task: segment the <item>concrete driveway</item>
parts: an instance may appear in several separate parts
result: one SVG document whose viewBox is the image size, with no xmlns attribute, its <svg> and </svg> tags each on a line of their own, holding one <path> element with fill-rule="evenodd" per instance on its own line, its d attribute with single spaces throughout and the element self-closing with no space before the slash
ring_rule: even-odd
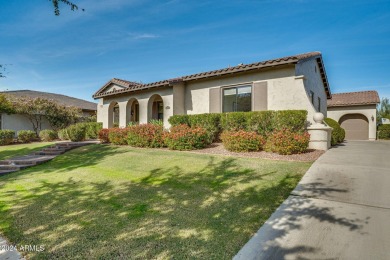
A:
<svg viewBox="0 0 390 260">
<path fill-rule="evenodd" d="M 245 246 L 239 252 L 234 259 L 390 259 L 390 142 L 382 141 L 373 142 L 367 141 L 349 141 L 340 146 L 331 149 L 315 162 L 305 175 L 291 195 L 274 213 Z"/>
</svg>

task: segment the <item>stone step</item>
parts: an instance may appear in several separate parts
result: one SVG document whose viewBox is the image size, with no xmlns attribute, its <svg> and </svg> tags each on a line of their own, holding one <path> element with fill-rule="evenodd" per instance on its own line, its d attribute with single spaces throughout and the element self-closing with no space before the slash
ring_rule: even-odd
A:
<svg viewBox="0 0 390 260">
<path fill-rule="evenodd" d="M 2 160 L 4 161 L 0 161 L 0 166 L 3 165 L 33 165 L 37 164 L 33 161 L 29 160 Z"/>
<path fill-rule="evenodd" d="M 65 153 L 65 151 L 38 151 L 40 152 L 36 152 L 33 154 L 38 155 L 59 155 Z"/>
<path fill-rule="evenodd" d="M 0 170 L 6 170 L 6 171 L 8 170 L 15 171 L 27 168 L 32 166 L 34 165 L 29 164 L 31 165 L 0 165 Z"/>
<path fill-rule="evenodd" d="M 53 146 L 55 147 L 50 147 L 42 149 L 41 151 L 61 151 L 65 152 L 67 149 L 63 147 L 59 147 Z"/>
</svg>

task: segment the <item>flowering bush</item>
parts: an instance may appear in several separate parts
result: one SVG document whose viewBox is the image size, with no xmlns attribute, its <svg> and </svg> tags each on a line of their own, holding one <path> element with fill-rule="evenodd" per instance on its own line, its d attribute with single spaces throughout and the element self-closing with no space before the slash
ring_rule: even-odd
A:
<svg viewBox="0 0 390 260">
<path fill-rule="evenodd" d="M 294 154 L 299 153 L 304 153 L 307 149 L 309 144 L 310 136 L 307 132 L 293 132 L 287 129 L 277 130 L 272 133 L 269 137 L 265 146 L 265 151 L 275 152 L 279 154 L 286 155 Z"/>
<path fill-rule="evenodd" d="M 129 130 L 129 128 L 111 128 L 110 130 L 109 128 L 108 138 L 111 143 L 117 145 L 127 145 L 127 137 Z"/>
<path fill-rule="evenodd" d="M 139 147 L 164 147 L 163 134 L 164 130 L 162 125 L 150 124 L 138 124 L 140 125 L 135 125 L 127 128 L 128 130 L 127 138 L 127 142 L 130 146 Z M 110 139 L 111 143 L 113 141 Z"/>
<path fill-rule="evenodd" d="M 260 135 L 255 132 L 249 132 L 242 130 L 236 131 L 224 131 L 221 136 L 222 141 L 225 148 L 230 151 L 236 152 L 240 152 L 257 151 L 261 150 L 265 142 L 264 138 Z"/>
<path fill-rule="evenodd" d="M 169 149 L 176 150 L 190 150 L 203 148 L 207 146 L 210 142 L 210 138 L 208 132 L 203 128 L 199 127 L 195 127 L 191 128 L 188 125 L 183 124 L 171 127 L 170 132 L 164 133 L 164 140 Z"/>
<path fill-rule="evenodd" d="M 24 143 L 29 143 L 35 139 L 37 138 L 36 133 L 34 131 L 28 130 L 21 130 L 17 132 L 18 141 Z"/>
<path fill-rule="evenodd" d="M 58 138 L 57 132 L 53 130 L 48 129 L 40 131 L 39 136 L 42 141 L 52 141 Z"/>
<path fill-rule="evenodd" d="M 15 131 L 11 130 L 0 130 L 0 145 L 6 145 L 10 144 L 14 141 Z"/>
<path fill-rule="evenodd" d="M 105 128 L 104 128 L 100 130 L 98 134 L 98 139 L 103 143 L 109 143 L 109 134 L 110 130 Z"/>
</svg>

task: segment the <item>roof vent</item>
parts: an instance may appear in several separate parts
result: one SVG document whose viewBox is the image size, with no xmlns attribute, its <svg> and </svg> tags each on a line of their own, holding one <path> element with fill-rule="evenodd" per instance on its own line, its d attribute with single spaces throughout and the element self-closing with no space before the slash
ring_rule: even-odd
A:
<svg viewBox="0 0 390 260">
<path fill-rule="evenodd" d="M 238 66 L 240 66 L 245 65 L 243 63 L 239 63 Z"/>
</svg>

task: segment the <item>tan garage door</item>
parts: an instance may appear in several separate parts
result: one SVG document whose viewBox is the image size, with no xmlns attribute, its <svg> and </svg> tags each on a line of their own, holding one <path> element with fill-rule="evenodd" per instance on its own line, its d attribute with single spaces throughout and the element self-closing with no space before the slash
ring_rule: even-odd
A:
<svg viewBox="0 0 390 260">
<path fill-rule="evenodd" d="M 368 122 L 367 118 L 363 115 L 359 114 L 350 114 L 342 117 L 339 122 L 340 122 L 341 127 L 345 129 L 346 133 L 346 135 L 345 139 L 348 140 L 368 140 L 369 123 Z"/>
</svg>

